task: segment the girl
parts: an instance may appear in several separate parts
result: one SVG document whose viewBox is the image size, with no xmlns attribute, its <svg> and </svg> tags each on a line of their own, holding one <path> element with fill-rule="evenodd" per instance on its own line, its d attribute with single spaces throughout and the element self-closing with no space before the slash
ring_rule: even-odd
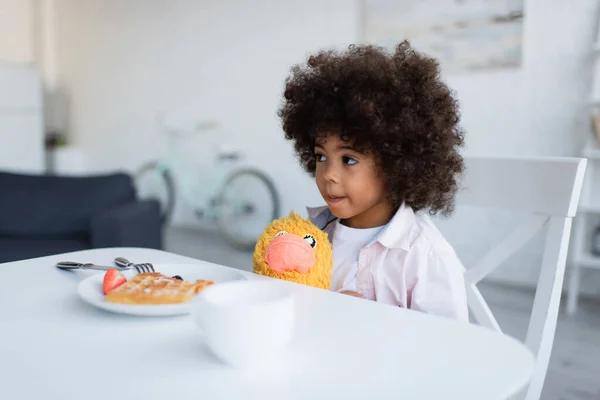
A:
<svg viewBox="0 0 600 400">
<path fill-rule="evenodd" d="M 375 46 L 352 46 L 345 52 L 323 51 L 309 57 L 306 66 L 295 65 L 286 83 L 283 105 L 279 111 L 286 138 L 293 141 L 301 163 L 315 178 L 317 186 L 327 206 L 308 210 L 310 219 L 328 234 L 333 247 L 332 290 L 354 296 L 447 317 L 468 321 L 468 315 L 462 264 L 451 246 L 426 214 L 452 213 L 458 175 L 463 171 L 463 161 L 458 151 L 464 140 L 464 131 L 458 126 L 459 116 L 457 103 L 448 87 L 440 80 L 438 63 L 433 59 L 415 52 L 405 40 L 391 54 Z"/>
</svg>

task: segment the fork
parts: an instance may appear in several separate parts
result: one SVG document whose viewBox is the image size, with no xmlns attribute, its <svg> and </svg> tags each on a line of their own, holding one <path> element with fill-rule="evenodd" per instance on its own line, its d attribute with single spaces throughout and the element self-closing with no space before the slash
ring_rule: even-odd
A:
<svg viewBox="0 0 600 400">
<path fill-rule="evenodd" d="M 65 270 L 93 270 L 106 271 L 110 269 L 114 269 L 114 267 L 110 266 L 96 265 L 92 263 L 83 263 L 71 261 L 61 261 L 56 264 L 57 268 Z M 125 268 L 121 267 L 120 269 L 131 269 L 129 268 Z"/>
<path fill-rule="evenodd" d="M 133 268 L 139 273 L 151 272 L 155 272 L 153 265 L 150 263 L 145 263 L 137 264 L 133 263 L 126 259 L 122 257 L 118 257 L 114 259 L 116 265 L 122 268 Z"/>
</svg>

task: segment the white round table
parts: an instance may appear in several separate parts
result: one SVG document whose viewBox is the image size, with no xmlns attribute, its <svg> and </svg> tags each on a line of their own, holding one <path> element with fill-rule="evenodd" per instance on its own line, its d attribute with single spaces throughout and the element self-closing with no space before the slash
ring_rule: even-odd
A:
<svg viewBox="0 0 600 400">
<path fill-rule="evenodd" d="M 275 365 L 249 370 L 236 369 L 221 364 L 204 347 L 201 334 L 189 316 L 153 318 L 119 315 L 97 309 L 81 301 L 76 294 L 76 283 L 89 273 L 61 271 L 55 268 L 56 262 L 66 260 L 110 264 L 115 257 L 123 256 L 135 262 L 174 263 L 204 263 L 196 260 L 156 250 L 121 248 L 93 250 L 1 264 L 2 287 L 0 294 L 1 337 L 0 344 L 0 392 L 5 399 L 84 399 L 89 400 L 128 399 L 321 399 L 505 399 L 525 386 L 531 377 L 534 363 L 532 355 L 524 345 L 509 337 L 484 328 L 295 284 L 278 281 L 293 288 L 299 297 L 300 309 L 296 339 L 291 348 Z"/>
</svg>

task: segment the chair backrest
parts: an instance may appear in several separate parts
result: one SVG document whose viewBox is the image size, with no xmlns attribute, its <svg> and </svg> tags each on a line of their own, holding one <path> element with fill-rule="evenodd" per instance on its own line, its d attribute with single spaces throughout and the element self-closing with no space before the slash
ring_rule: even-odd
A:
<svg viewBox="0 0 600 400">
<path fill-rule="evenodd" d="M 478 262 L 466 270 L 465 277 L 469 307 L 474 317 L 480 324 L 499 331 L 500 327 L 476 285 L 530 240 L 544 227 L 548 226 L 539 278 L 525 342 L 536 358 L 534 374 L 528 386 L 516 397 L 531 400 L 539 400 L 542 390 L 553 344 L 565 269 L 572 219 L 576 213 L 587 163 L 587 159 L 556 157 L 530 158 L 465 157 L 466 170 L 462 178 L 456 204 L 532 213 L 530 217 L 521 223 L 494 248 Z"/>
</svg>

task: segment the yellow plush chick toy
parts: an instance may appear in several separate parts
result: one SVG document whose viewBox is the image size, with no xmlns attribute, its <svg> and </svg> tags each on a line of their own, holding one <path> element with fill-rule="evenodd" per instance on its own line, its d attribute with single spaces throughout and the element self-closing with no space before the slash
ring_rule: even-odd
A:
<svg viewBox="0 0 600 400">
<path fill-rule="evenodd" d="M 331 282 L 332 262 L 332 248 L 327 235 L 311 222 L 292 212 L 289 216 L 275 220 L 264 230 L 257 242 L 253 256 L 253 264 L 255 273 L 324 289 L 329 290 Z"/>
</svg>

